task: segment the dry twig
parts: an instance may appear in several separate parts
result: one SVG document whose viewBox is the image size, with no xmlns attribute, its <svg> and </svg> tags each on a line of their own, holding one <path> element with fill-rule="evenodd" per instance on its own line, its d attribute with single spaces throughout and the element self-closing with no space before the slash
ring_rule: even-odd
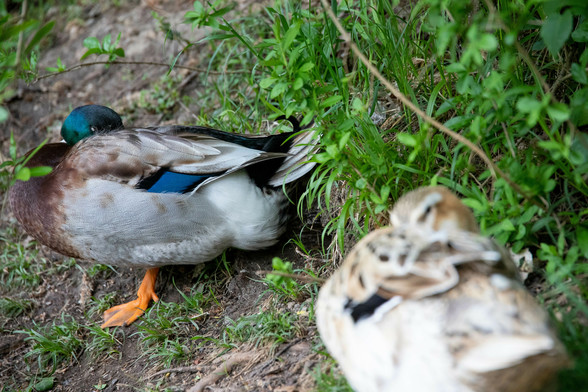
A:
<svg viewBox="0 0 588 392">
<path fill-rule="evenodd" d="M 202 392 L 207 387 L 214 384 L 224 377 L 230 373 L 233 368 L 243 362 L 247 362 L 252 361 L 256 358 L 258 354 L 254 353 L 236 353 L 231 355 L 229 359 L 225 361 L 219 366 L 210 374 L 202 379 L 187 391 L 190 392 Z"/>
</svg>

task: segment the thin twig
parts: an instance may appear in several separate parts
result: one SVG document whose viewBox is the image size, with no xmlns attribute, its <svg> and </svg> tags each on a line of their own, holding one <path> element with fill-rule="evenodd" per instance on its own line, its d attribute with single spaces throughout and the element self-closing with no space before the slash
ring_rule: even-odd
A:
<svg viewBox="0 0 588 392">
<path fill-rule="evenodd" d="M 305 283 L 317 283 L 322 284 L 327 280 L 320 278 L 314 277 L 306 275 L 297 274 L 293 274 L 276 271 L 272 271 L 258 270 L 256 273 L 267 275 L 274 275 L 282 277 L 290 278 Z"/>
<path fill-rule="evenodd" d="M 484 161 L 494 177 L 498 176 L 504 179 L 517 193 L 521 194 L 524 198 L 543 209 L 548 208 L 537 201 L 517 184 L 505 173 L 477 146 L 472 142 L 463 136 L 442 124 L 434 118 L 428 115 L 411 101 L 397 89 L 370 62 L 353 41 L 349 33 L 343 27 L 331 9 L 326 0 L 321 0 L 324 9 L 341 34 L 343 40 L 349 44 L 353 52 L 368 69 L 372 73 L 376 76 L 385 87 L 399 100 L 422 119 L 440 131 L 468 147 Z"/>
<path fill-rule="evenodd" d="M 221 379 L 230 373 L 233 368 L 237 365 L 243 362 L 251 362 L 256 358 L 257 354 L 253 353 L 235 353 L 228 359 L 219 366 L 210 374 L 203 378 L 195 385 L 188 390 L 188 392 L 199 392 L 203 391 L 207 387 L 213 385 Z"/>
<path fill-rule="evenodd" d="M 80 63 L 70 67 L 62 71 L 54 72 L 38 76 L 32 83 L 36 83 L 43 79 L 51 77 L 76 70 L 85 67 L 99 65 L 150 65 L 170 67 L 170 64 L 162 62 L 140 61 L 131 61 L 115 60 L 113 61 L 99 61 L 84 63 Z M 245 73 L 250 71 L 243 70 L 223 71 L 222 72 L 205 69 L 180 65 L 175 64 L 172 68 L 185 69 L 202 73 L 207 73 L 216 75 Z"/>
</svg>

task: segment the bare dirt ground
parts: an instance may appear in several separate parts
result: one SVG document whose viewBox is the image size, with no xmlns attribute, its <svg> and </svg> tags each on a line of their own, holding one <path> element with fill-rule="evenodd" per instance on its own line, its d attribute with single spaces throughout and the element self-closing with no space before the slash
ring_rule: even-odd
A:
<svg viewBox="0 0 588 392">
<path fill-rule="evenodd" d="M 93 357 L 83 352 L 69 362 L 57 366 L 53 391 L 112 391 L 187 390 L 203 379 L 212 384 L 212 390 L 264 390 L 289 391 L 314 389 L 315 383 L 309 372 L 325 360 L 314 348 L 319 342 L 316 330 L 309 322 L 300 324 L 296 338 L 276 346 L 246 344 L 226 350 L 211 342 L 194 344 L 187 359 L 170 365 L 181 369 L 163 371 L 165 366 L 144 353 L 137 330 L 141 321 L 117 332 L 119 355 Z M 11 117 L 0 129 L 1 152 L 7 155 L 9 132 L 13 130 L 22 154 L 48 137 L 51 142 L 58 141 L 61 123 L 72 108 L 85 104 L 96 103 L 107 105 L 124 114 L 123 119 L 127 125 L 155 125 L 164 121 L 161 114 L 134 107 L 141 90 L 149 89 L 168 69 L 155 65 L 95 65 L 45 79 L 31 85 L 21 85 L 17 95 L 8 103 Z M 78 260 L 79 267 L 41 276 L 41 284 L 31 292 L 5 292 L 0 287 L 0 296 L 13 295 L 33 301 L 33 309 L 21 316 L 0 320 L 0 386 L 26 390 L 36 358 L 22 358 L 32 345 L 15 331 L 59 322 L 62 314 L 72 315 L 80 324 L 100 324 L 100 315 L 87 316 L 87 299 L 114 292 L 118 303 L 133 299 L 144 271 L 128 268 L 117 268 L 115 273 L 104 271 L 90 278 L 85 272 L 91 265 Z M 166 40 L 151 13 L 154 9 L 193 42 L 204 36 L 204 30 L 191 31 L 190 26 L 181 24 L 184 13 L 192 8 L 192 1 L 139 1 L 129 0 L 116 7 L 109 3 L 78 7 L 79 18 L 56 24 L 56 40 L 47 44 L 40 56 L 40 69 L 54 65 L 59 57 L 66 66 L 77 64 L 85 49 L 82 44 L 85 37 L 123 34 L 119 45 L 126 50 L 126 60 L 165 62 L 179 50 L 178 44 Z M 198 330 L 192 325 L 186 326 L 187 333 L 221 339 L 228 318 L 235 320 L 241 316 L 258 312 L 259 307 L 271 306 L 270 296 L 256 271 L 271 269 L 272 258 L 278 256 L 292 261 L 297 269 L 307 266 L 314 261 L 299 256 L 293 244 L 285 242 L 295 233 L 299 233 L 303 223 L 294 218 L 291 229 L 277 246 L 261 252 L 227 251 L 230 274 L 210 263 L 206 268 L 208 276 L 217 280 L 214 303 L 205 315 L 194 313 Z M 188 293 L 202 278 L 202 268 L 190 266 L 162 268 L 156 291 L 164 302 L 184 302 L 179 292 Z M 203 88 L 204 81 L 193 71 L 175 70 L 187 83 L 181 84 L 181 95 L 191 95 Z M 194 47 L 180 59 L 180 63 L 205 68 L 207 64 L 206 44 Z M 202 110 L 195 101 L 189 106 L 177 105 L 171 123 L 195 123 L 194 114 Z M 305 229 L 302 239 L 308 249 L 318 248 L 321 228 L 316 225 L 311 229 Z M 279 311 L 309 310 L 311 300 L 307 297 L 286 304 Z M 50 264 L 64 263 L 65 258 L 42 247 L 39 256 L 48 259 Z M 3 228 L 16 223 L 7 207 L 0 223 Z M 259 5 L 253 1 L 244 1 L 235 12 L 248 12 Z M 224 372 L 222 364 L 231 372 L 218 380 L 208 378 L 216 372 Z M 23 232 L 21 241 L 31 241 Z"/>
</svg>

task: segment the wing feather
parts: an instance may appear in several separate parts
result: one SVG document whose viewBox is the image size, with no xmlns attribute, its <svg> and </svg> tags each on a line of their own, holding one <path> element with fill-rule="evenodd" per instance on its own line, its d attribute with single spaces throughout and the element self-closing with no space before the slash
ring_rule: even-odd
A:
<svg viewBox="0 0 588 392">
<path fill-rule="evenodd" d="M 206 135 L 191 135 L 190 139 L 147 129 L 138 129 L 134 130 L 123 130 L 102 135 L 97 135 L 84 140 L 70 153 L 70 163 L 87 176 L 117 178 L 134 185 L 163 168 L 176 173 L 203 175 L 220 174 L 225 175 L 256 163 L 286 156 L 286 153 L 267 152 L 246 147 Z M 212 181 L 212 176 L 200 185 Z"/>
</svg>

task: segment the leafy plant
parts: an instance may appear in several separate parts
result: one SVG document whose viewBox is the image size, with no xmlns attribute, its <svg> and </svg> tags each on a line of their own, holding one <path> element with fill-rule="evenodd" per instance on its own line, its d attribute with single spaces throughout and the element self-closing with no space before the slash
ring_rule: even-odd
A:
<svg viewBox="0 0 588 392">
<path fill-rule="evenodd" d="M 115 41 L 112 42 L 110 34 L 107 34 L 101 43 L 98 38 L 94 37 L 89 37 L 84 40 L 83 44 L 88 50 L 82 55 L 81 60 L 83 60 L 91 55 L 108 55 L 108 62 L 112 62 L 119 57 L 125 57 L 125 53 L 123 48 L 117 46 L 119 42 L 121 37 L 121 33 L 119 33 Z"/>
<path fill-rule="evenodd" d="M 272 260 L 272 267 L 276 274 L 268 273 L 262 281 L 268 286 L 269 290 L 279 295 L 285 300 L 294 300 L 299 301 L 309 296 L 312 289 L 307 285 L 300 284 L 296 279 L 298 274 L 305 274 L 299 276 L 313 276 L 313 274 L 302 270 L 294 270 L 292 262 L 285 261 L 278 257 L 274 257 Z"/>
<path fill-rule="evenodd" d="M 39 20 L 32 18 L 18 18 L 8 13 L 4 5 L 0 6 L 0 105 L 14 93 L 12 84 L 18 77 L 30 81 L 36 73 L 37 58 L 36 50 L 40 42 L 49 35 L 56 22 L 50 21 L 44 24 Z M 0 106 L 0 123 L 4 122 L 8 116 L 8 112 L 6 108 Z"/>
<path fill-rule="evenodd" d="M 50 72 L 64 72 L 66 69 L 66 67 L 62 62 L 60 57 L 59 56 L 56 62 L 57 67 L 47 67 L 46 70 Z"/>
<path fill-rule="evenodd" d="M 229 12 L 234 6 L 229 6 L 218 9 L 215 9 L 221 4 L 221 0 L 217 0 L 210 4 L 210 10 L 200 1 L 194 1 L 193 6 L 194 10 L 186 12 L 185 17 L 186 22 L 192 25 L 192 28 L 207 26 L 209 27 L 218 28 L 226 31 L 230 30 L 223 25 L 217 20 Z"/>
<path fill-rule="evenodd" d="M 17 180 L 26 181 L 33 177 L 43 176 L 49 174 L 52 170 L 52 168 L 47 166 L 27 167 L 25 166 L 30 159 L 42 148 L 46 141 L 43 142 L 31 152 L 25 156 L 17 157 L 17 146 L 13 135 L 11 132 L 10 139 L 10 145 L 9 149 L 10 159 L 5 161 L 0 164 L 0 178 L 3 178 L 2 187 L 6 190 L 14 184 Z M 10 166 L 12 168 L 12 172 L 7 171 Z"/>
</svg>

